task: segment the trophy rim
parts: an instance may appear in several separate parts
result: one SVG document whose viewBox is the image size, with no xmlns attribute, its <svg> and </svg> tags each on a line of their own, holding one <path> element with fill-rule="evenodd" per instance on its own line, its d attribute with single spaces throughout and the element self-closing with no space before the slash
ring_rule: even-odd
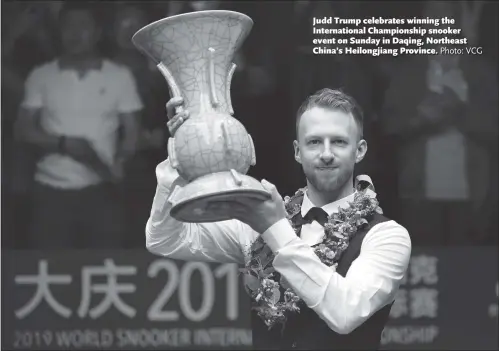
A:
<svg viewBox="0 0 499 351">
<path fill-rule="evenodd" d="M 216 222 L 231 219 L 225 215 L 212 213 L 208 210 L 203 213 L 196 213 L 195 208 L 206 208 L 209 202 L 215 201 L 246 198 L 247 197 L 263 201 L 270 199 L 272 195 L 269 191 L 262 186 L 261 182 L 254 178 L 245 174 L 237 173 L 242 182 L 241 184 L 236 184 L 232 171 L 221 171 L 223 172 L 210 173 L 193 180 L 181 187 L 176 188 L 170 196 L 167 201 L 171 203 L 170 215 L 177 220 L 190 223 L 197 223 Z M 218 184 L 223 186 L 216 186 Z"/>
<path fill-rule="evenodd" d="M 148 24 L 140 29 L 132 36 L 131 40 L 135 46 L 141 48 L 142 46 L 139 39 L 142 35 L 153 27 L 166 22 L 171 23 L 188 18 L 193 19 L 199 17 L 203 17 L 210 14 L 215 15 L 224 14 L 236 16 L 240 17 L 240 18 L 251 26 L 250 29 L 254 24 L 252 18 L 245 14 L 236 11 L 226 10 L 204 10 L 202 11 L 198 11 L 179 14 L 160 19 Z"/>
</svg>

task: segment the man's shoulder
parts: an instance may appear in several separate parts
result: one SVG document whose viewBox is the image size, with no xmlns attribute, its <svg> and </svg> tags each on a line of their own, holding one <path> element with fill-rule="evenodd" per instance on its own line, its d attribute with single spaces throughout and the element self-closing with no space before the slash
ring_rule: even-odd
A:
<svg viewBox="0 0 499 351">
<path fill-rule="evenodd" d="M 383 237 L 390 241 L 396 238 L 401 240 L 410 244 L 411 239 L 408 230 L 402 225 L 396 221 L 382 214 L 375 213 L 371 221 L 369 222 L 368 235 L 373 236 L 379 237 Z"/>
<path fill-rule="evenodd" d="M 382 214 L 375 212 L 372 216 L 371 222 L 369 223 L 373 223 L 373 225 L 393 220 L 392 219 L 384 214 Z"/>
<path fill-rule="evenodd" d="M 39 64 L 33 67 L 30 72 L 30 76 L 44 76 L 52 74 L 58 72 L 58 60 L 56 59 L 52 59 L 54 60 L 47 61 Z"/>
</svg>

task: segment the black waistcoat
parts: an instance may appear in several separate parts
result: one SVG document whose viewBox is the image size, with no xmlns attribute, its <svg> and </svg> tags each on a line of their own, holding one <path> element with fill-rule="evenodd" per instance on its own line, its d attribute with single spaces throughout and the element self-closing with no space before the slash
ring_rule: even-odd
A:
<svg viewBox="0 0 499 351">
<path fill-rule="evenodd" d="M 268 350 L 272 349 L 345 350 L 353 349 L 358 350 L 377 350 L 380 346 L 381 334 L 388 319 L 392 303 L 384 307 L 371 316 L 367 321 L 350 333 L 345 335 L 339 334 L 330 329 L 324 321 L 311 309 L 302 303 L 300 313 L 290 314 L 283 333 L 280 325 L 276 325 L 270 330 L 253 310 L 251 316 L 253 348 Z M 348 247 L 343 253 L 337 268 L 337 273 L 344 277 L 353 261 L 358 257 L 364 237 L 373 226 L 390 219 L 376 213 L 365 228 L 361 230 L 352 238 Z"/>
</svg>

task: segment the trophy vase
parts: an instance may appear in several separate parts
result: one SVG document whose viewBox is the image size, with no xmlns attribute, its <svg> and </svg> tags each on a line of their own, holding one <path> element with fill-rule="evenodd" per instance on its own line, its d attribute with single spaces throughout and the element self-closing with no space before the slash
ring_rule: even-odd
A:
<svg viewBox="0 0 499 351">
<path fill-rule="evenodd" d="M 213 10 L 188 13 L 166 18 L 152 23 L 139 30 L 132 38 L 134 45 L 157 63 L 158 70 L 162 73 L 168 85 L 171 97 L 183 97 L 184 105 L 176 110 L 178 114 L 185 107 L 190 113 L 190 118 L 185 121 L 168 141 L 168 154 L 172 166 L 187 183 L 183 186 L 176 186 L 172 191 L 168 200 L 172 205 L 170 215 L 180 221 L 193 223 L 222 221 L 230 219 L 229 214 L 210 210 L 210 203 L 234 199 L 255 198 L 263 201 L 270 198 L 271 194 L 257 180 L 245 174 L 256 161 L 255 148 L 251 137 L 241 123 L 232 116 L 234 112 L 231 104 L 230 85 L 236 66 L 232 61 L 235 54 L 250 32 L 253 22 L 247 15 L 231 11 Z"/>
</svg>

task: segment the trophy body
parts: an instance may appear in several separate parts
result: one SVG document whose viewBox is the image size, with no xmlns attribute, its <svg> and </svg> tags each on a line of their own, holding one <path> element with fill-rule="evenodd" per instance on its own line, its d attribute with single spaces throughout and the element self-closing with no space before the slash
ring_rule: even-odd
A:
<svg viewBox="0 0 499 351">
<path fill-rule="evenodd" d="M 249 17 L 240 13 L 229 11 L 214 10 L 195 12 L 173 16 L 154 22 L 139 30 L 132 39 L 135 46 L 155 61 L 159 70 L 165 78 L 169 88 L 171 97 L 183 97 L 185 107 L 180 107 L 177 112 L 184 108 L 190 111 L 190 118 L 185 121 L 168 141 L 168 152 L 171 164 L 188 183 L 184 187 L 177 186 L 172 192 L 168 200 L 172 203 L 171 216 L 183 222 L 210 222 L 227 220 L 231 218 L 226 214 L 210 211 L 209 202 L 248 197 L 264 200 L 270 198 L 270 193 L 262 187 L 260 182 L 246 174 L 250 167 L 256 163 L 255 151 L 252 139 L 242 124 L 232 116 L 234 114 L 231 103 L 230 85 L 236 66 L 232 61 L 235 54 L 249 33 L 253 24 Z"/>
</svg>

